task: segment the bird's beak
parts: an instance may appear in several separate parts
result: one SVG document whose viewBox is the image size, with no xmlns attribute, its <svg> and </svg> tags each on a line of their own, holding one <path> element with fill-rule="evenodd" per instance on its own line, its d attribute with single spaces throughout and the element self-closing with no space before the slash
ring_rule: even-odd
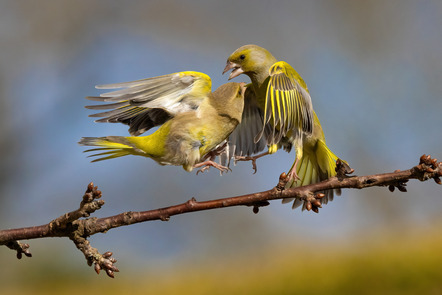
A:
<svg viewBox="0 0 442 295">
<path fill-rule="evenodd" d="M 224 69 L 223 74 L 232 69 L 233 69 L 229 76 L 228 80 L 230 80 L 238 76 L 244 72 L 242 68 L 237 64 L 230 61 L 227 61 L 226 65 Z"/>
</svg>

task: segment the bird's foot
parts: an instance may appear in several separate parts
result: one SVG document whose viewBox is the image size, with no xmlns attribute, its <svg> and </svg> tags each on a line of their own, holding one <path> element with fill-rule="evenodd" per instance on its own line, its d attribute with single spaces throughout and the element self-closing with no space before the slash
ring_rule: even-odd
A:
<svg viewBox="0 0 442 295">
<path fill-rule="evenodd" d="M 297 174 L 296 172 L 296 168 L 292 168 L 289 172 L 287 176 L 288 178 L 287 182 L 297 182 L 295 181 L 300 180 L 300 178 Z"/>
<path fill-rule="evenodd" d="M 221 172 L 221 174 L 225 172 L 231 171 L 231 169 L 227 167 L 217 163 L 211 160 L 207 160 L 203 162 L 201 162 L 199 163 L 194 166 L 194 168 L 198 168 L 203 167 L 197 171 L 197 176 L 200 172 L 202 173 L 210 169 L 210 167 L 213 167 L 217 169 Z"/>
<path fill-rule="evenodd" d="M 221 155 L 226 152 L 227 142 L 227 140 L 224 144 L 220 145 L 206 154 L 204 158 L 202 160 L 204 161 L 208 159 L 209 159 L 212 161 L 214 161 L 216 157 Z"/>
<path fill-rule="evenodd" d="M 260 158 L 269 154 L 269 152 L 267 152 L 254 156 L 236 156 L 234 157 L 234 161 L 235 165 L 238 161 L 251 161 L 252 163 L 252 169 L 254 170 L 253 174 L 254 174 L 258 171 L 257 170 L 256 160 Z"/>
</svg>

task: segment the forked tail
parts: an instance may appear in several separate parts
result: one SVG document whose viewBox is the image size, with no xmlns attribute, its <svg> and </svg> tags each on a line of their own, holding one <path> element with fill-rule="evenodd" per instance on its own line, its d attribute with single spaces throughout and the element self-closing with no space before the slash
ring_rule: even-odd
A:
<svg viewBox="0 0 442 295">
<path fill-rule="evenodd" d="M 134 145 L 134 144 L 124 137 L 116 136 L 109 136 L 105 137 L 83 137 L 79 142 L 80 145 L 89 146 L 95 146 L 99 148 L 89 149 L 83 152 L 99 152 L 94 154 L 89 155 L 88 157 L 100 157 L 91 161 L 96 162 L 104 160 L 116 158 L 132 154 L 132 155 L 143 154 L 145 153 Z"/>
</svg>

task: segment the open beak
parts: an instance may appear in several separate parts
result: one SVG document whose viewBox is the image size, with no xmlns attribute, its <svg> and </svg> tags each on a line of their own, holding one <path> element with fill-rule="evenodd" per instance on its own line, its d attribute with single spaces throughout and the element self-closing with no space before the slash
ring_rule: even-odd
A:
<svg viewBox="0 0 442 295">
<path fill-rule="evenodd" d="M 228 80 L 230 80 L 238 76 L 244 72 L 242 68 L 237 64 L 230 61 L 227 61 L 226 65 L 222 74 L 223 74 L 232 69 L 232 71 L 229 76 Z"/>
</svg>

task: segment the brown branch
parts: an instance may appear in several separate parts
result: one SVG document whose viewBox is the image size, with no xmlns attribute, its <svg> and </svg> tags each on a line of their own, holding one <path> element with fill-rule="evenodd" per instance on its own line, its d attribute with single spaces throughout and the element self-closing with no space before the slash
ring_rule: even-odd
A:
<svg viewBox="0 0 442 295">
<path fill-rule="evenodd" d="M 89 265 L 94 264 L 97 274 L 102 268 L 112 278 L 118 270 L 114 265 L 116 261 L 112 256 L 111 252 L 100 254 L 97 249 L 91 247 L 87 238 L 97 233 L 102 233 L 117 227 L 153 220 L 159 220 L 168 221 L 171 216 L 191 212 L 236 206 L 253 206 L 253 212 L 258 213 L 260 207 L 268 205 L 270 200 L 289 198 L 298 198 L 306 203 L 305 209 L 317 212 L 321 206 L 320 200 L 324 195 L 322 191 L 330 189 L 354 188 L 359 189 L 375 186 L 387 186 L 391 192 L 396 188 L 402 192 L 406 191 L 406 182 L 411 179 L 418 179 L 422 182 L 433 178 L 437 184 L 441 184 L 442 168 L 442 162 L 438 162 L 429 156 L 423 155 L 418 165 L 408 170 L 365 176 L 348 176 L 347 174 L 354 172 L 346 165 L 337 161 L 337 176 L 322 182 L 302 187 L 286 189 L 284 188 L 287 180 L 285 173 L 281 174 L 278 184 L 272 189 L 265 191 L 239 196 L 199 202 L 193 198 L 181 204 L 153 210 L 138 212 L 126 212 L 113 216 L 101 218 L 89 218 L 90 214 L 101 208 L 104 203 L 100 198 L 102 193 L 90 183 L 84 195 L 79 209 L 65 214 L 45 225 L 5 230 L 0 230 L 0 245 L 5 245 L 17 251 L 17 257 L 21 258 L 23 253 L 30 258 L 29 245 L 21 243 L 17 241 L 49 237 L 69 237 L 85 256 Z"/>
</svg>

